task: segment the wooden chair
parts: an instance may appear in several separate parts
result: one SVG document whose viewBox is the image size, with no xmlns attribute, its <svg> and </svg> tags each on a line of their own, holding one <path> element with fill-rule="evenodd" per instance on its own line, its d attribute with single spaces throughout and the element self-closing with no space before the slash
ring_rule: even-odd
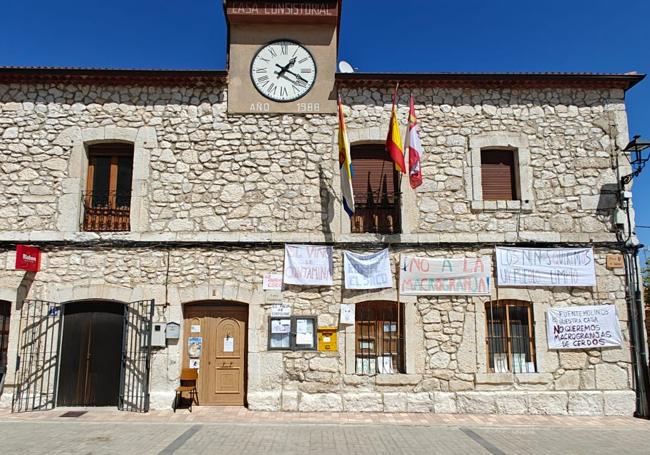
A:
<svg viewBox="0 0 650 455">
<path fill-rule="evenodd" d="M 176 393 L 173 406 L 174 413 L 182 399 L 183 392 L 189 392 L 190 396 L 190 400 L 189 411 L 191 412 L 194 401 L 199 404 L 196 385 L 198 377 L 198 369 L 183 368 L 180 377 L 180 386 L 175 389 Z"/>
</svg>

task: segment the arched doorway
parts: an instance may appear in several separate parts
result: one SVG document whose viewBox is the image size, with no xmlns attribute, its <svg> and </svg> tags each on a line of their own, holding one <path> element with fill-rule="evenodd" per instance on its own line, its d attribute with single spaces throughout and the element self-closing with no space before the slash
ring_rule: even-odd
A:
<svg viewBox="0 0 650 455">
<path fill-rule="evenodd" d="M 242 406 L 246 404 L 247 349 L 248 306 L 232 302 L 222 302 L 208 301 L 188 304 L 184 307 L 184 344 L 183 367 L 199 369 L 199 377 L 197 386 L 200 405 L 227 406 Z"/>
<path fill-rule="evenodd" d="M 57 400 L 58 406 L 118 406 L 120 391 L 121 361 L 123 346 L 124 316 L 125 306 L 119 302 L 101 301 L 66 302 L 63 311 L 63 326 Z"/>
</svg>

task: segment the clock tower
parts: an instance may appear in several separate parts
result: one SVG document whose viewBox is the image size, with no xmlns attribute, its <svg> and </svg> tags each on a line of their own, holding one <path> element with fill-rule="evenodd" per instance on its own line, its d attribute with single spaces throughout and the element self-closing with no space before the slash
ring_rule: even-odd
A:
<svg viewBox="0 0 650 455">
<path fill-rule="evenodd" d="M 228 26 L 229 41 L 228 58 L 228 112 L 233 114 L 266 113 L 295 113 L 299 114 L 336 113 L 335 77 L 341 0 L 315 0 L 271 1 L 225 0 L 224 4 Z"/>
</svg>

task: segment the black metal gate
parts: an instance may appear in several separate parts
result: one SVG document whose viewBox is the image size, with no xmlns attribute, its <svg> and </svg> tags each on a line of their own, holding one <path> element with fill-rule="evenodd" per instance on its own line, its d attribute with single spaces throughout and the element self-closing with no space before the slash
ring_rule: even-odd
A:
<svg viewBox="0 0 650 455">
<path fill-rule="evenodd" d="M 56 403 L 57 377 L 60 357 L 59 352 L 60 340 L 62 332 L 62 307 L 59 303 L 37 300 L 25 300 L 21 308 L 18 357 L 17 356 L 15 388 L 12 401 L 12 412 L 23 412 L 37 410 L 53 409 Z"/>
<path fill-rule="evenodd" d="M 155 300 L 143 300 L 126 304 L 124 321 L 121 382 L 120 383 L 120 397 L 118 406 L 120 410 L 135 412 L 147 412 L 149 408 L 150 397 L 149 390 L 149 383 L 151 356 L 151 332 Z"/>
</svg>

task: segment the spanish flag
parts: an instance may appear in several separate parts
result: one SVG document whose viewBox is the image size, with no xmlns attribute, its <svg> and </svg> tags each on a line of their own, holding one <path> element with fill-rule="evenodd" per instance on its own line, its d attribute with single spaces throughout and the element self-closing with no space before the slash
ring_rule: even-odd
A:
<svg viewBox="0 0 650 455">
<path fill-rule="evenodd" d="M 341 185 L 342 196 L 344 209 L 351 218 L 355 210 L 352 182 L 352 175 L 353 175 L 350 151 L 350 146 L 346 127 L 341 98 L 339 95 L 338 102 L 339 126 L 339 134 L 338 138 L 339 146 L 339 158 Z"/>
<path fill-rule="evenodd" d="M 406 173 L 406 168 L 402 146 L 402 141 L 400 133 L 399 124 L 397 118 L 396 98 L 397 94 L 397 86 L 393 95 L 393 101 L 392 110 L 388 134 L 386 142 L 386 149 L 392 161 L 394 162 L 396 170 L 402 173 Z"/>
</svg>

